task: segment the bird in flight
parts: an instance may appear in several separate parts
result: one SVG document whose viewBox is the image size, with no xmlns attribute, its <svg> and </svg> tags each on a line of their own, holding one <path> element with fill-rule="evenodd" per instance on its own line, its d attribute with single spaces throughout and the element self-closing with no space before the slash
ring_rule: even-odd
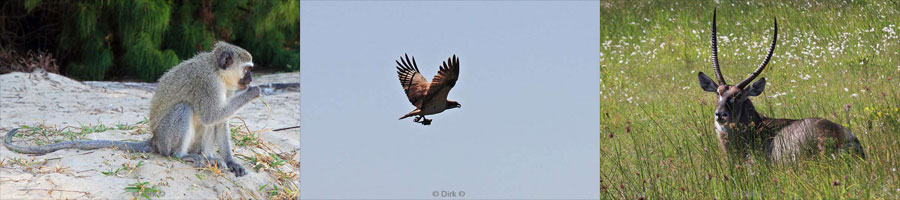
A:
<svg viewBox="0 0 900 200">
<path fill-rule="evenodd" d="M 449 92 L 456 83 L 459 73 L 459 59 L 454 55 L 444 62 L 439 71 L 429 83 L 419 71 L 414 56 L 411 61 L 409 56 L 405 54 L 400 60 L 396 61 L 398 77 L 410 103 L 416 107 L 416 109 L 401 117 L 401 120 L 408 117 L 415 116 L 414 122 L 430 125 L 433 119 L 426 119 L 424 115 L 431 115 L 443 112 L 448 109 L 458 108 L 462 107 L 457 101 L 447 100 Z"/>
</svg>

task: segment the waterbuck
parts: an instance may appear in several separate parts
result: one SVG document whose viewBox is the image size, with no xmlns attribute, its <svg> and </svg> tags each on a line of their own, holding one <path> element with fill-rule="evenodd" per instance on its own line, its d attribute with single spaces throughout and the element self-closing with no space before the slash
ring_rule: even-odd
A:
<svg viewBox="0 0 900 200">
<path fill-rule="evenodd" d="M 753 73 L 747 78 L 741 81 L 736 85 L 728 85 L 723 77 L 719 67 L 717 55 L 716 15 L 714 10 L 711 38 L 711 54 L 712 64 L 718 83 L 714 82 L 702 72 L 698 73 L 699 84 L 704 91 L 716 93 L 718 99 L 715 111 L 715 125 L 721 147 L 725 151 L 731 156 L 737 156 L 741 159 L 749 157 L 751 152 L 757 152 L 766 157 L 777 162 L 794 160 L 804 155 L 812 155 L 821 152 L 844 150 L 856 153 L 859 157 L 866 158 L 858 138 L 846 128 L 840 125 L 821 118 L 789 119 L 778 119 L 765 117 L 759 114 L 748 97 L 760 95 L 764 90 L 766 82 L 765 78 L 761 78 L 747 87 L 763 70 L 771 59 L 776 45 L 778 28 L 776 19 L 774 26 L 773 38 L 766 57 Z"/>
</svg>

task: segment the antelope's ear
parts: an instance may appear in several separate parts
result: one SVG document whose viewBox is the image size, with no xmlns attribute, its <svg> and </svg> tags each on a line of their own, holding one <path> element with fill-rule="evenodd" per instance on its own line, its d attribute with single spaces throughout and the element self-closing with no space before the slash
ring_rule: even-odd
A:
<svg viewBox="0 0 900 200">
<path fill-rule="evenodd" d="M 761 78 L 755 82 L 748 88 L 743 92 L 748 96 L 757 96 L 763 93 L 766 83 L 765 78 Z"/>
<path fill-rule="evenodd" d="M 699 72 L 698 76 L 699 82 L 700 85 L 703 90 L 709 92 L 717 92 L 718 85 L 715 82 L 702 72 Z"/>
</svg>

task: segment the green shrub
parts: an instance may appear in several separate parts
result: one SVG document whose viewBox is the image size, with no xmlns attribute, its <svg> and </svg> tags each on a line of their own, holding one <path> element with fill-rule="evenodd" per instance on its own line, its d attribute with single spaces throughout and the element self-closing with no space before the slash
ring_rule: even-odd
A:
<svg viewBox="0 0 900 200">
<path fill-rule="evenodd" d="M 238 0 L 206 1 L 139 0 L 119 1 L 89 0 L 65 4 L 49 1 L 29 0 L 7 2 L 2 5 L 22 8 L 9 16 L 24 16 L 17 19 L 34 18 L 41 22 L 42 29 L 51 30 L 46 34 L 18 36 L 7 41 L 29 41 L 12 48 L 23 52 L 36 45 L 27 43 L 55 43 L 47 46 L 60 48 L 62 71 L 75 78 L 86 80 L 102 80 L 121 76 L 136 77 L 146 81 L 154 81 L 166 71 L 183 60 L 191 58 L 198 52 L 208 50 L 217 41 L 226 41 L 247 49 L 254 57 L 254 61 L 259 67 L 283 70 L 299 70 L 299 0 L 258 1 Z M 13 23 L 8 24 L 3 23 L 1 28 L 30 29 Z M 53 38 L 49 42 L 44 38 Z"/>
</svg>

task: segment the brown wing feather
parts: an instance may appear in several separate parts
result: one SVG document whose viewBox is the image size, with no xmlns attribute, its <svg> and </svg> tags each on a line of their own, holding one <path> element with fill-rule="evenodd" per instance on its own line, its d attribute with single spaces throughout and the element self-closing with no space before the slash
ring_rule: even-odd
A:
<svg viewBox="0 0 900 200">
<path fill-rule="evenodd" d="M 450 90 L 454 87 L 459 75 L 459 63 L 458 58 L 455 54 L 445 62 L 443 64 L 440 68 L 438 74 L 434 76 L 426 94 L 425 101 L 437 100 L 441 100 L 445 101 L 448 95 Z"/>
<path fill-rule="evenodd" d="M 397 65 L 397 71 L 400 82 L 410 102 L 416 107 L 420 107 L 425 98 L 425 94 L 429 87 L 429 84 L 422 74 L 420 73 L 414 58 L 410 60 L 409 56 L 405 54 L 405 61 L 403 57 L 398 61 L 396 61 Z"/>
</svg>

